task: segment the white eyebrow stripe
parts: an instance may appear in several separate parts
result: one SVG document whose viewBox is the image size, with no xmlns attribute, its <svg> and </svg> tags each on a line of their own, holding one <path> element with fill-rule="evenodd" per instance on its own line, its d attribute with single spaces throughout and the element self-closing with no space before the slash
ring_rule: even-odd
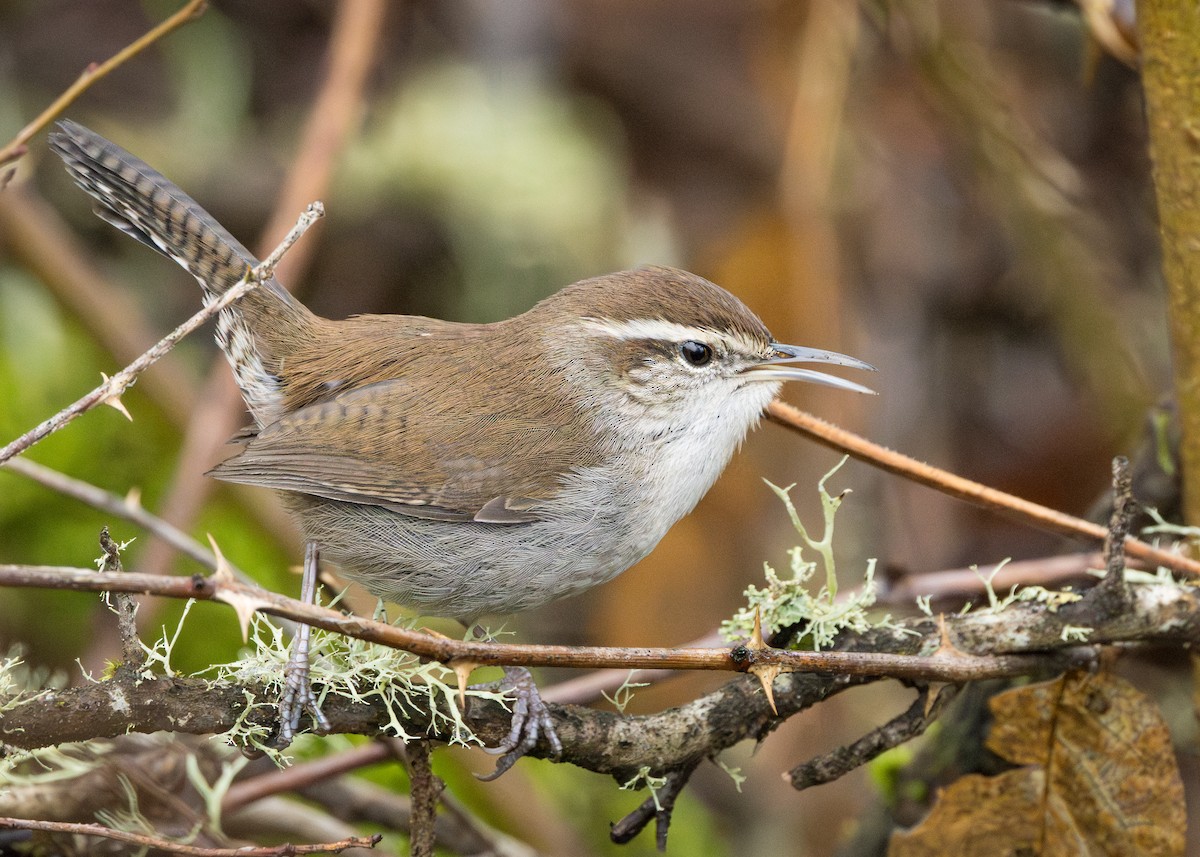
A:
<svg viewBox="0 0 1200 857">
<path fill-rule="evenodd" d="M 601 318 L 586 318 L 581 321 L 583 326 L 591 331 L 603 334 L 619 340 L 639 340 L 643 339 L 679 342 L 694 339 L 717 339 L 728 342 L 728 337 L 720 332 L 708 328 L 685 325 L 658 319 L 635 319 L 627 321 L 617 321 Z"/>
</svg>

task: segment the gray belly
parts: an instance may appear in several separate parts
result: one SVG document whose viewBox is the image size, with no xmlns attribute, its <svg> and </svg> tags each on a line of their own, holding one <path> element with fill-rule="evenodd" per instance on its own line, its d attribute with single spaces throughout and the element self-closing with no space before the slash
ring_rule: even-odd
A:
<svg viewBox="0 0 1200 857">
<path fill-rule="evenodd" d="M 337 564 L 348 576 L 383 599 L 416 608 L 426 615 L 447 616 L 471 621 L 484 614 L 519 612 L 581 591 L 613 578 L 649 553 L 663 533 L 632 534 L 635 528 L 619 514 L 604 515 L 593 509 L 550 521 L 509 525 L 439 521 L 411 517 L 376 506 L 355 504 L 296 494 L 285 494 L 286 501 L 308 539 L 318 542 L 323 558 Z"/>
</svg>

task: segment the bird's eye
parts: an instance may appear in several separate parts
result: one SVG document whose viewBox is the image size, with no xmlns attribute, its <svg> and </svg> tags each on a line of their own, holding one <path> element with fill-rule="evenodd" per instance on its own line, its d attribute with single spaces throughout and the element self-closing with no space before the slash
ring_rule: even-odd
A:
<svg viewBox="0 0 1200 857">
<path fill-rule="evenodd" d="M 690 365 L 694 367 L 701 367 L 706 365 L 712 360 L 713 354 L 712 348 L 706 344 L 692 340 L 682 342 L 679 347 L 679 351 L 684 360 Z"/>
</svg>

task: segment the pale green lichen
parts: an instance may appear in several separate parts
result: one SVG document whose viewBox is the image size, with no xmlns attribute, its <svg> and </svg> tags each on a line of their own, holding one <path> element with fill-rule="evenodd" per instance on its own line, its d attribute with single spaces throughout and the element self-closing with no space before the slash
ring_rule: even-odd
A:
<svg viewBox="0 0 1200 857">
<path fill-rule="evenodd" d="M 1145 507 L 1145 511 L 1155 523 L 1142 529 L 1141 533 L 1144 539 L 1148 537 L 1157 547 L 1158 541 L 1154 536 L 1168 536 L 1173 541 L 1184 541 L 1191 547 L 1193 554 L 1200 545 L 1200 527 L 1177 524 L 1166 521 L 1154 507 Z M 1125 575 L 1127 581 L 1164 584 L 1179 586 L 1189 585 L 1178 581 L 1169 569 L 1159 565 L 1156 572 L 1152 573 L 1139 570 L 1126 568 Z M 1101 571 L 1098 576 L 1104 576 Z"/>
<path fill-rule="evenodd" d="M 1005 566 L 1010 562 L 1012 558 L 1006 558 L 994 566 L 990 573 L 986 574 L 982 573 L 977 565 L 971 565 L 970 569 L 984 585 L 989 604 L 990 612 L 999 612 L 1007 604 L 1002 604 L 998 598 L 993 585 L 994 579 Z"/>
<path fill-rule="evenodd" d="M 96 740 L 28 750 L 11 749 L 0 759 L 0 782 L 7 786 L 38 786 L 78 778 L 93 771 L 100 764 L 96 759 L 102 748 L 111 747 L 111 742 Z"/>
<path fill-rule="evenodd" d="M 451 743 L 480 743 L 463 720 L 455 671 L 437 662 L 426 662 L 407 652 L 314 628 L 310 642 L 309 670 L 311 683 L 318 694 L 318 706 L 335 697 L 366 705 L 378 700 L 388 715 L 382 732 L 407 740 L 417 738 L 403 724 L 413 715 L 428 719 L 430 734 L 449 735 Z M 284 669 L 291 652 L 281 630 L 256 616 L 251 625 L 251 644 L 236 661 L 216 668 L 217 679 L 264 689 L 265 700 L 251 699 L 254 705 L 274 705 L 282 691 Z M 244 740 L 257 747 L 261 737 L 245 717 L 227 736 L 236 743 Z M 506 702 L 506 697 L 500 692 L 470 687 L 467 696 Z"/>
<path fill-rule="evenodd" d="M 207 827 L 218 833 L 222 833 L 221 824 L 222 803 L 234 778 L 250 760 L 242 752 L 225 756 L 222 761 L 218 775 L 213 782 L 209 782 L 201 769 L 198 757 L 194 754 L 189 754 L 185 762 L 188 781 L 203 800 L 207 817 Z"/>
<path fill-rule="evenodd" d="M 111 829 L 150 837 L 159 838 L 161 834 L 156 825 L 141 812 L 137 791 L 124 773 L 118 773 L 117 779 L 126 800 L 126 808 L 100 809 L 95 814 L 96 820 L 101 824 Z M 196 821 L 187 833 L 178 837 L 173 837 L 172 842 L 184 845 L 191 844 L 202 830 L 202 822 Z M 132 853 L 144 854 L 149 850 L 144 848 Z"/>
<path fill-rule="evenodd" d="M 1062 641 L 1067 643 L 1074 642 L 1085 643 L 1094 631 L 1093 627 L 1066 625 L 1062 628 L 1061 637 Z"/>
<path fill-rule="evenodd" d="M 719 758 L 715 758 L 715 763 L 730 777 L 734 784 L 736 791 L 741 793 L 743 784 L 747 779 L 740 766 L 731 766 L 727 764 Z"/>
<path fill-rule="evenodd" d="M 25 665 L 18 649 L 12 649 L 6 657 L 0 658 L 0 713 L 21 704 L 27 692 L 27 682 Z"/>
<path fill-rule="evenodd" d="M 768 637 L 780 628 L 799 626 L 798 639 L 808 638 L 815 650 L 830 646 L 841 631 L 848 630 L 860 633 L 882 625 L 891 627 L 890 616 L 872 622 L 866 612 L 875 603 L 877 591 L 873 577 L 876 560 L 868 560 L 863 585 L 857 590 L 839 598 L 833 540 L 836 514 L 849 490 L 835 496 L 828 493 L 826 483 L 846 461 L 845 457 L 817 483 L 825 525 L 820 538 L 813 537 L 801 520 L 789 493 L 794 486 L 783 488 L 767 483 L 784 504 L 792 524 L 803 543 L 789 550 L 791 577 L 783 577 L 768 563 L 764 563 L 765 587 L 749 586 L 744 593 L 748 604 L 721 625 L 721 633 L 729 640 L 744 638 L 752 632 L 756 615 L 761 615 L 763 635 Z M 810 590 L 810 581 L 818 570 L 824 571 L 824 582 L 814 595 Z M 805 558 L 805 548 L 817 554 L 814 562 Z"/>
<path fill-rule="evenodd" d="M 52 690 L 65 687 L 68 682 L 64 674 L 44 668 L 31 668 L 24 659 L 24 648 L 19 644 L 14 644 L 0 659 L 0 714 L 41 697 Z"/>
<path fill-rule="evenodd" d="M 667 780 L 666 776 L 656 776 L 652 774 L 650 766 L 642 766 L 631 778 L 618 787 L 623 790 L 638 790 L 644 787 L 649 790 L 657 810 L 661 811 L 662 807 L 659 801 L 658 792 L 667 785 Z"/>
<path fill-rule="evenodd" d="M 1017 588 L 1002 602 L 1002 607 L 1012 603 L 1021 602 L 1033 602 L 1045 605 L 1050 613 L 1055 613 L 1061 606 L 1081 600 L 1082 596 L 1080 593 L 1068 590 L 1049 590 L 1039 585 L 1031 585 Z"/>
<path fill-rule="evenodd" d="M 630 670 L 622 684 L 611 695 L 606 691 L 601 691 L 604 698 L 620 713 L 624 713 L 627 707 L 633 698 L 635 689 L 649 686 L 649 682 L 634 682 L 633 680 L 638 670 Z"/>
<path fill-rule="evenodd" d="M 154 677 L 156 667 L 165 677 L 173 677 L 177 675 L 171 664 L 171 658 L 174 647 L 179 639 L 185 622 L 191 610 L 195 603 L 195 599 L 188 599 L 185 603 L 173 633 L 169 635 L 165 626 L 161 626 L 162 636 L 152 645 L 148 646 L 139 639 L 138 643 L 144 654 L 143 670 L 138 674 L 140 678 L 149 679 Z"/>
</svg>

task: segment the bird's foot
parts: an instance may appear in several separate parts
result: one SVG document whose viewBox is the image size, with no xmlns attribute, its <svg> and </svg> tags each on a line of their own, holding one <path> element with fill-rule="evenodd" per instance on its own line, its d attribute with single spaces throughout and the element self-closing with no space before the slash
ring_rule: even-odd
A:
<svg viewBox="0 0 1200 857">
<path fill-rule="evenodd" d="M 289 746 L 298 732 L 302 715 L 307 712 L 312 720 L 317 734 L 323 734 L 331 730 L 331 724 L 319 705 L 311 684 L 309 672 L 308 626 L 302 626 L 303 631 L 299 631 L 284 671 L 284 688 L 279 702 L 280 726 L 274 745 L 278 750 Z"/>
<path fill-rule="evenodd" d="M 513 696 L 511 728 L 507 736 L 495 748 L 485 748 L 485 752 L 500 756 L 495 770 L 490 774 L 478 778 L 484 781 L 496 780 L 537 745 L 539 738 L 544 738 L 549 745 L 553 759 L 562 754 L 562 745 L 558 737 L 547 705 L 542 699 L 530 672 L 524 667 L 504 666 L 505 677 L 499 683 L 499 690 Z"/>
<path fill-rule="evenodd" d="M 279 704 L 280 714 L 280 728 L 273 745 L 279 750 L 290 745 L 298 731 L 301 717 L 307 710 L 318 734 L 323 734 L 331 731 L 331 724 L 320 708 L 316 697 L 312 689 L 310 677 L 310 649 L 311 625 L 299 624 L 293 639 L 289 659 L 284 670 L 284 687 Z M 319 549 L 316 542 L 308 541 L 306 545 L 301 592 L 301 599 L 304 604 L 311 605 L 315 603 L 315 592 L 319 569 Z"/>
</svg>

